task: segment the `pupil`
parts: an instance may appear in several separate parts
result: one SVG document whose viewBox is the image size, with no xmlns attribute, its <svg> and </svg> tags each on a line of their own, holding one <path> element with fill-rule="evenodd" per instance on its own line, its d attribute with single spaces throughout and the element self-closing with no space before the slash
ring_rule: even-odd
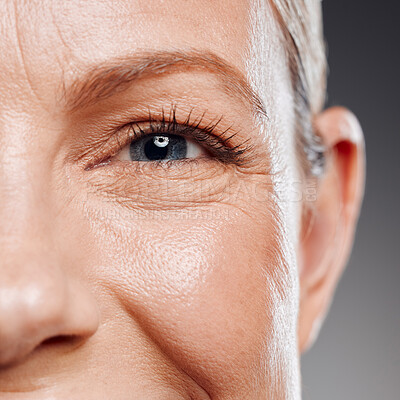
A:
<svg viewBox="0 0 400 400">
<path fill-rule="evenodd" d="M 167 156 L 168 152 L 168 138 L 156 136 L 148 140 L 144 147 L 144 150 L 146 158 L 150 160 L 161 160 L 165 158 Z"/>
</svg>

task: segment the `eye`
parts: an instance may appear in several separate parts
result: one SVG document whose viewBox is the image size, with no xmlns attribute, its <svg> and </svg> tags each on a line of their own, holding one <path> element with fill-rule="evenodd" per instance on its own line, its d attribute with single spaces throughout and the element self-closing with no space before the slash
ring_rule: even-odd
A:
<svg viewBox="0 0 400 400">
<path fill-rule="evenodd" d="M 195 118 L 191 110 L 188 116 L 179 123 L 176 117 L 176 107 L 172 106 L 169 116 L 162 110 L 160 119 L 153 118 L 150 111 L 146 120 L 130 122 L 118 128 L 109 138 L 101 149 L 97 151 L 95 156 L 91 158 L 84 168 L 88 170 L 96 166 L 113 166 L 113 161 L 136 162 L 146 162 L 152 167 L 160 163 L 169 165 L 168 161 L 177 162 L 181 160 L 212 161 L 240 166 L 247 162 L 247 156 L 252 150 L 252 146 L 248 144 L 249 138 L 239 142 L 235 138 L 239 132 L 230 125 L 221 127 L 222 116 L 218 118 L 212 118 L 206 123 L 206 112 Z M 211 167 L 211 162 L 206 164 Z"/>
<path fill-rule="evenodd" d="M 180 135 L 165 133 L 158 134 L 149 134 L 132 141 L 119 152 L 113 159 L 124 161 L 162 161 L 177 160 L 195 158 L 207 155 L 207 151 L 199 144 Z"/>
</svg>

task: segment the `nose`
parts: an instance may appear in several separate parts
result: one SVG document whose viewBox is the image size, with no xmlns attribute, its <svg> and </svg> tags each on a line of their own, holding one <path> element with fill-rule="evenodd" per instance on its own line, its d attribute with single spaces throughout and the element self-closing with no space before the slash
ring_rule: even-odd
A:
<svg viewBox="0 0 400 400">
<path fill-rule="evenodd" d="M 81 266 L 86 264 L 88 250 L 83 239 L 87 237 L 84 223 L 75 218 L 77 214 L 72 207 L 68 207 L 64 187 L 58 180 L 62 174 L 55 173 L 54 150 L 59 143 L 55 136 L 46 131 L 38 131 L 36 126 L 27 125 L 25 113 L 23 118 L 14 113 L 4 113 L 0 112 L 0 142 L 2 150 L 0 154 L 0 368 L 5 368 L 31 355 L 40 347 L 45 351 L 54 346 L 61 346 L 66 342 L 79 342 L 85 340 L 96 332 L 98 325 L 98 306 L 88 287 L 84 285 L 87 275 Z"/>
<path fill-rule="evenodd" d="M 51 257 L 43 258 L 26 251 L 17 257 L 0 266 L 0 367 L 5 367 L 29 355 L 39 346 L 50 339 L 58 338 L 83 340 L 95 332 L 98 324 L 98 316 L 96 304 L 88 291 L 66 275 L 56 262 L 51 263 Z"/>
</svg>

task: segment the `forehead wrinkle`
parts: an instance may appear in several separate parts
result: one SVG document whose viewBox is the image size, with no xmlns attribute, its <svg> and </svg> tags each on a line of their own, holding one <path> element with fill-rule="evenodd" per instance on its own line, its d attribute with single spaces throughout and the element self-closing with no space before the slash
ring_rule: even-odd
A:
<svg viewBox="0 0 400 400">
<path fill-rule="evenodd" d="M 83 76 L 76 79 L 69 85 L 62 83 L 60 100 L 69 112 L 73 112 L 83 107 L 91 105 L 99 101 L 126 90 L 137 81 L 148 77 L 195 70 L 202 70 L 216 76 L 227 94 L 250 105 L 255 115 L 268 116 L 262 100 L 249 84 L 244 76 L 237 68 L 223 60 L 222 58 L 211 52 L 201 52 L 192 50 L 188 52 L 180 51 L 162 51 L 146 52 L 123 58 L 118 58 L 102 64 L 97 65 L 88 70 Z"/>
</svg>

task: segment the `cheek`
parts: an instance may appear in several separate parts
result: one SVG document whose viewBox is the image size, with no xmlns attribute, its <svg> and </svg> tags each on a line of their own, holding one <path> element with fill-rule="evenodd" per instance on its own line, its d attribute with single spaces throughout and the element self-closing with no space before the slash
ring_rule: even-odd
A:
<svg viewBox="0 0 400 400">
<path fill-rule="evenodd" d="M 98 264 L 95 268 L 96 281 L 116 295 L 124 310 L 174 363 L 191 376 L 212 394 L 237 393 L 239 386 L 244 394 L 261 383 L 267 384 L 282 366 L 289 354 L 283 354 L 294 334 L 293 316 L 295 312 L 292 300 L 297 295 L 294 280 L 295 271 L 287 263 L 282 237 L 275 213 L 265 208 L 245 213 L 240 207 L 224 204 L 213 204 L 202 210 L 187 210 L 175 213 L 171 210 L 149 213 L 142 219 L 133 217 L 133 213 L 125 212 L 103 218 L 92 215 L 92 232 L 96 232 Z"/>
</svg>

